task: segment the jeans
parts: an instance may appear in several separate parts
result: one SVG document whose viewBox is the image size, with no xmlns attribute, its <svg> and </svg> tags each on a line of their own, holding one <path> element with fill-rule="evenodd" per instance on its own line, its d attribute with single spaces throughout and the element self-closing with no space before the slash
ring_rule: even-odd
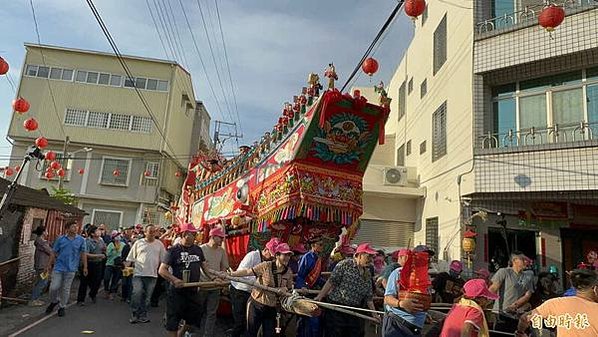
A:
<svg viewBox="0 0 598 337">
<path fill-rule="evenodd" d="M 313 317 L 297 316 L 297 337 L 319 337 L 322 335 L 320 325 L 320 317 Z"/>
<path fill-rule="evenodd" d="M 216 315 L 218 308 L 220 300 L 220 289 L 216 290 L 200 290 L 199 292 L 200 304 L 202 308 L 205 308 L 205 310 L 202 314 L 201 321 L 200 325 L 201 325 L 200 337 L 210 337 L 214 336 L 214 329 L 216 321 Z"/>
<path fill-rule="evenodd" d="M 122 278 L 122 297 L 123 301 L 130 301 L 132 292 L 132 276 L 127 276 Z"/>
<path fill-rule="evenodd" d="M 365 324 L 363 320 L 354 318 L 354 316 L 339 312 L 329 310 L 325 312 L 324 323 L 325 337 L 365 337 Z"/>
<path fill-rule="evenodd" d="M 257 337 L 260 327 L 262 328 L 263 337 L 273 337 L 275 334 L 277 308 L 273 307 L 270 307 L 257 302 L 252 299 L 250 299 L 247 310 L 247 333 L 249 337 Z"/>
<path fill-rule="evenodd" d="M 411 328 L 407 326 L 408 323 L 401 321 L 399 317 L 391 313 L 386 312 L 384 316 L 382 329 L 384 337 L 412 337 L 421 336 L 421 329 L 414 329 L 417 327 L 411 324 Z"/>
<path fill-rule="evenodd" d="M 75 276 L 75 272 L 61 272 L 53 271 L 52 276 L 49 292 L 50 303 L 59 303 L 59 308 L 65 308 L 68 303 L 70 296 L 70 292 L 72 283 Z"/>
<path fill-rule="evenodd" d="M 165 280 L 160 276 L 158 276 L 154 289 L 151 296 L 151 305 L 154 306 L 158 306 L 159 300 L 161 296 L 165 291 Z"/>
<path fill-rule="evenodd" d="M 37 269 L 35 273 L 36 276 L 34 286 L 32 290 L 31 300 L 35 301 L 39 299 L 47 286 L 49 282 L 48 278 L 44 279 L 41 278 L 41 274 L 44 273 L 44 269 Z"/>
<path fill-rule="evenodd" d="M 147 309 L 150 303 L 150 298 L 156 283 L 156 277 L 137 276 L 133 276 L 132 285 L 133 283 L 133 289 L 131 299 L 131 304 L 132 316 L 136 318 L 147 318 Z"/>
<path fill-rule="evenodd" d="M 247 304 L 250 297 L 250 293 L 242 290 L 238 290 L 231 285 L 230 288 L 230 296 L 232 308 L 232 312 L 234 323 L 232 332 L 231 337 L 246 337 L 246 329 L 247 319 L 246 321 Z"/>
<path fill-rule="evenodd" d="M 102 281 L 103 275 L 102 271 L 102 266 L 101 262 L 88 262 L 88 275 L 86 276 L 81 275 L 80 285 L 78 291 L 77 302 L 84 302 L 86 297 L 87 290 L 89 287 L 89 296 L 92 300 L 96 298 L 99 289 Z"/>
<path fill-rule="evenodd" d="M 119 267 L 111 265 L 106 265 L 105 273 L 104 278 L 104 288 L 105 292 L 113 294 L 117 292 L 118 287 L 118 283 L 122 276 L 122 271 Z"/>
</svg>

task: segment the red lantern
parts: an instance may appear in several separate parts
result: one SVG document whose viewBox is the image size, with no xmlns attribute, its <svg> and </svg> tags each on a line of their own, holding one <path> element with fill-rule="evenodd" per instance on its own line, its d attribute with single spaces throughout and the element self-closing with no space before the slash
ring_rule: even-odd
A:
<svg viewBox="0 0 598 337">
<path fill-rule="evenodd" d="M 18 164 L 16 167 L 15 165 L 15 170 L 16 172 L 20 172 L 21 168 Z"/>
<path fill-rule="evenodd" d="M 54 178 L 55 175 L 54 174 L 52 171 L 48 171 L 45 173 L 45 177 L 49 180 L 53 178 Z"/>
<path fill-rule="evenodd" d="M 6 167 L 4 173 L 5 171 L 5 176 L 12 176 L 14 172 L 12 168 L 8 167 Z"/>
<path fill-rule="evenodd" d="M 28 119 L 24 121 L 23 125 L 26 130 L 30 132 L 38 129 L 38 123 L 35 118 L 28 118 Z"/>
<path fill-rule="evenodd" d="M 414 20 L 423 13 L 426 7 L 426 3 L 425 0 L 406 0 L 404 6 L 404 12 Z"/>
<path fill-rule="evenodd" d="M 562 23 L 565 17 L 565 12 L 562 7 L 551 4 L 542 10 L 538 17 L 538 22 L 546 31 L 551 32 Z"/>
<path fill-rule="evenodd" d="M 181 177 L 182 175 L 183 174 L 179 171 L 178 171 L 176 172 L 175 173 L 175 177 Z"/>
<path fill-rule="evenodd" d="M 60 177 L 64 177 L 66 173 L 66 171 L 62 168 L 61 168 L 57 170 L 57 175 Z"/>
<path fill-rule="evenodd" d="M 49 161 L 52 161 L 56 159 L 56 153 L 52 151 L 47 151 L 47 153 L 45 155 L 45 159 Z"/>
<path fill-rule="evenodd" d="M 17 113 L 22 114 L 28 111 L 30 107 L 30 105 L 28 101 L 21 97 L 19 97 L 19 98 L 12 101 L 12 104 L 13 108 Z"/>
<path fill-rule="evenodd" d="M 376 73 L 379 67 L 379 64 L 374 58 L 370 57 L 364 61 L 362 65 L 362 69 L 367 75 L 371 76 L 375 73 Z"/>
<path fill-rule="evenodd" d="M 56 161 L 52 161 L 50 164 L 50 168 L 54 170 L 57 170 L 61 168 L 61 167 L 60 163 Z"/>
<path fill-rule="evenodd" d="M 0 58 L 0 75 L 3 75 L 7 73 L 9 69 L 10 68 L 8 63 L 1 57 Z"/>
<path fill-rule="evenodd" d="M 83 175 L 85 172 L 86 171 L 82 168 L 78 170 L 79 175 Z"/>
<path fill-rule="evenodd" d="M 113 176 L 117 177 L 120 176 L 121 173 L 120 172 L 118 169 L 115 169 L 113 172 Z"/>
<path fill-rule="evenodd" d="M 145 171 L 144 174 L 145 177 L 150 177 L 151 176 L 151 172 L 149 171 Z"/>
<path fill-rule="evenodd" d="M 35 140 L 35 144 L 38 148 L 42 149 L 48 146 L 48 140 L 44 137 L 39 137 Z"/>
</svg>

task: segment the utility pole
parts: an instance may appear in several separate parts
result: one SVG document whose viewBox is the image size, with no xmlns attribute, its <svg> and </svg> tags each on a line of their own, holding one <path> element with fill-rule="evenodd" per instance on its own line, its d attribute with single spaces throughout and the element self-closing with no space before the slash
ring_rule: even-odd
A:
<svg viewBox="0 0 598 337">
<path fill-rule="evenodd" d="M 66 136 L 63 146 L 61 165 L 63 169 L 66 173 L 66 169 L 65 167 L 67 164 L 69 159 L 67 153 L 68 144 L 70 140 L 69 136 Z M 62 191 L 64 177 L 58 176 L 59 180 L 58 189 Z"/>
<path fill-rule="evenodd" d="M 234 138 L 238 142 L 239 138 L 243 138 L 243 134 L 238 134 L 237 131 L 236 123 L 225 122 L 223 121 L 215 120 L 214 123 L 215 123 L 214 138 L 214 144 L 216 148 L 220 142 L 222 145 L 228 139 Z M 234 127 L 234 133 L 224 132 L 221 130 L 223 125 L 226 126 L 230 126 Z"/>
</svg>

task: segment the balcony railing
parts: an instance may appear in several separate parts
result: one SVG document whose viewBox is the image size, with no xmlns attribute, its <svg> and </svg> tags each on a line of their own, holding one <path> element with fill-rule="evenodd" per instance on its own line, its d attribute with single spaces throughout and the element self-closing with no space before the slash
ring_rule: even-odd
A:
<svg viewBox="0 0 598 337">
<path fill-rule="evenodd" d="M 598 123 L 588 123 L 583 121 L 576 124 L 570 124 L 561 126 L 557 125 L 541 128 L 533 127 L 521 130 L 510 130 L 506 133 L 501 134 L 488 132 L 487 134 L 479 137 L 479 141 L 476 147 L 484 149 L 505 149 L 539 145 L 571 143 L 581 141 L 586 141 L 598 139 Z"/>
<path fill-rule="evenodd" d="M 513 13 L 506 13 L 503 15 L 482 21 L 476 24 L 476 30 L 477 34 L 482 34 L 488 32 L 512 28 L 516 26 L 526 26 L 537 23 L 537 17 L 544 7 L 543 3 L 538 5 L 528 6 Z M 598 1 L 594 0 L 567 0 L 561 4 L 564 8 L 567 15 L 591 7 L 598 8 Z"/>
</svg>

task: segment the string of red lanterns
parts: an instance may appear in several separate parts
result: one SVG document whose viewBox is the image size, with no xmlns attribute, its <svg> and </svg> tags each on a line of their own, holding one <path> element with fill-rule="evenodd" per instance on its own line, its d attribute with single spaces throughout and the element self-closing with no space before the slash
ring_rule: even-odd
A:
<svg viewBox="0 0 598 337">
<path fill-rule="evenodd" d="M 12 106 L 15 111 L 20 114 L 24 114 L 25 113 L 29 110 L 30 106 L 29 102 L 23 98 L 21 97 L 20 97 L 12 101 Z"/>
<path fill-rule="evenodd" d="M 404 10 L 407 15 L 411 17 L 412 20 L 416 20 L 425 10 L 426 6 L 426 4 L 425 0 L 406 0 L 404 4 Z"/>
<path fill-rule="evenodd" d="M 1 56 L 0 58 L 0 75 L 5 75 L 9 70 L 9 65 Z"/>
<path fill-rule="evenodd" d="M 367 75 L 371 76 L 377 72 L 379 68 L 379 65 L 376 59 L 369 57 L 362 64 L 362 69 Z"/>
<path fill-rule="evenodd" d="M 565 10 L 560 6 L 553 4 L 551 4 L 543 8 L 538 17 L 539 25 L 543 27 L 546 31 L 551 32 L 563 22 L 565 17 Z"/>
<path fill-rule="evenodd" d="M 48 141 L 45 137 L 41 136 L 35 140 L 35 144 L 38 148 L 42 149 L 48 146 Z"/>
<path fill-rule="evenodd" d="M 37 130 L 39 125 L 36 119 L 32 117 L 24 121 L 23 125 L 25 129 L 29 132 L 31 132 Z"/>
</svg>

